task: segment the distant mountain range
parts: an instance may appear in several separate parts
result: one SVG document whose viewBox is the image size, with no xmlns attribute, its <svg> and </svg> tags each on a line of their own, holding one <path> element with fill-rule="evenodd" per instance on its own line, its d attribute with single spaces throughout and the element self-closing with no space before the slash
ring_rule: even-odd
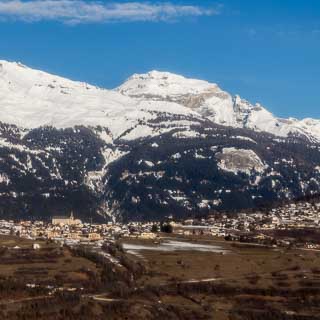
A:
<svg viewBox="0 0 320 320">
<path fill-rule="evenodd" d="M 119 87 L 113 90 L 106 90 L 84 83 L 76 82 L 26 67 L 20 63 L 0 62 L 0 217 L 36 217 L 47 218 L 54 214 L 66 213 L 72 209 L 82 219 L 158 219 L 171 214 L 179 217 L 218 210 L 227 210 L 256 207 L 282 199 L 289 199 L 319 192 L 320 174 L 320 120 L 310 119 L 279 119 L 259 104 L 253 105 L 237 96 L 232 96 L 214 84 L 165 72 L 152 71 L 146 74 L 135 74 Z"/>
</svg>

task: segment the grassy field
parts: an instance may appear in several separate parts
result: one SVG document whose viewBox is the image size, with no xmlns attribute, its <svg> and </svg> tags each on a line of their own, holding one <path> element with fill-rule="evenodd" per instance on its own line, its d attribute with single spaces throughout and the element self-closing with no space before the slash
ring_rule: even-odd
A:
<svg viewBox="0 0 320 320">
<path fill-rule="evenodd" d="M 85 284 L 88 280 L 88 272 L 97 272 L 95 263 L 81 257 L 77 257 L 72 255 L 69 249 L 65 247 L 60 247 L 57 243 L 42 241 L 36 241 L 8 236 L 0 236 L 0 274 L 2 278 L 6 278 L 11 277 L 18 281 L 31 284 L 52 285 L 60 285 L 64 287 L 77 287 Z M 36 243 L 40 245 L 40 249 L 34 250 L 32 245 Z"/>
<path fill-rule="evenodd" d="M 320 302 L 320 252 L 305 250 L 291 250 L 280 248 L 271 248 L 260 246 L 227 242 L 219 240 L 207 239 L 197 239 L 195 243 L 203 243 L 221 247 L 229 252 L 225 254 L 208 252 L 186 251 L 163 252 L 148 250 L 139 250 L 138 254 L 134 254 L 135 259 L 139 259 L 146 264 L 149 272 L 139 280 L 141 285 L 154 287 L 180 283 L 186 286 L 186 294 L 164 294 L 161 298 L 162 303 L 171 304 L 179 306 L 185 305 L 189 307 L 193 306 L 205 312 L 209 319 L 255 319 L 259 314 L 267 311 L 271 314 L 268 319 L 288 319 L 297 319 L 305 317 L 317 317 L 318 309 L 315 302 Z M 153 245 L 151 241 L 125 240 L 136 244 Z M 213 294 L 207 292 L 215 290 L 204 288 L 208 286 L 216 286 L 222 292 Z M 200 286 L 193 291 L 192 286 Z M 241 317 L 241 309 L 246 316 Z"/>
<path fill-rule="evenodd" d="M 225 254 L 209 252 L 193 251 L 165 251 L 139 250 L 134 259 L 140 259 L 147 264 L 151 274 L 154 273 L 154 276 L 149 277 L 147 281 L 159 282 L 163 283 L 170 280 L 183 281 L 195 279 L 204 279 L 213 278 L 222 280 L 229 279 L 240 282 L 247 283 L 247 278 L 258 274 L 261 278 L 261 283 L 266 286 L 270 285 L 274 285 L 276 277 L 271 275 L 275 273 L 286 274 L 291 279 L 290 284 L 294 286 L 294 278 L 297 274 L 315 277 L 314 271 L 320 266 L 320 252 L 301 250 L 290 250 L 279 248 L 269 248 L 261 246 L 252 245 L 213 240 L 198 240 L 194 243 L 200 243 L 218 246 L 226 250 Z M 145 240 L 141 241 L 135 239 L 133 240 L 124 240 L 125 243 L 132 242 L 136 244 L 153 245 L 152 241 Z"/>
<path fill-rule="evenodd" d="M 42 248 L 38 250 L 33 250 L 34 241 L 11 237 L 0 237 L 0 280 L 4 278 L 15 279 L 22 283 L 55 284 L 65 288 L 80 287 L 88 289 L 94 280 L 90 275 L 96 274 L 100 281 L 94 292 L 85 291 L 73 296 L 45 296 L 39 291 L 35 297 L 29 293 L 19 294 L 1 287 L 0 304 L 8 308 L 0 316 L 10 315 L 8 319 L 27 319 L 65 320 L 72 319 L 94 320 L 111 319 L 187 319 L 242 320 L 252 319 L 275 320 L 311 320 L 320 319 L 320 252 L 309 250 L 297 250 L 236 243 L 210 238 L 162 238 L 160 245 L 151 240 L 122 239 L 120 243 L 130 245 L 131 250 L 121 250 L 121 246 L 114 247 L 109 253 L 115 259 L 107 260 L 106 264 L 89 255 L 82 257 L 66 247 L 43 241 L 36 241 Z"/>
</svg>

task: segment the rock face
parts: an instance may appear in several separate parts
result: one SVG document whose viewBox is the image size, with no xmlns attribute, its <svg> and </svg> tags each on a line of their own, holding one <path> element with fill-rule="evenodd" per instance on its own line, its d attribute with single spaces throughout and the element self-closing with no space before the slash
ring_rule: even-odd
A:
<svg viewBox="0 0 320 320">
<path fill-rule="evenodd" d="M 320 121 L 311 119 L 299 120 L 277 118 L 260 105 L 253 105 L 237 96 L 233 97 L 215 85 L 205 81 L 189 79 L 173 74 L 154 71 L 141 75 L 134 75 L 119 87 L 113 90 L 105 90 L 83 83 L 76 82 L 31 69 L 18 63 L 0 61 L 0 217 L 49 218 L 53 215 L 66 213 L 73 209 L 81 219 L 159 219 L 170 214 L 183 216 L 220 210 L 256 207 L 277 200 L 298 197 L 319 192 L 320 174 Z"/>
<path fill-rule="evenodd" d="M 245 173 L 249 175 L 253 172 L 262 173 L 267 167 L 263 163 L 261 159 L 259 158 L 255 152 L 249 149 L 225 148 L 223 148 L 221 153 L 216 154 L 216 158 L 219 159 L 218 167 L 223 170 L 235 173 L 241 172 Z"/>
</svg>

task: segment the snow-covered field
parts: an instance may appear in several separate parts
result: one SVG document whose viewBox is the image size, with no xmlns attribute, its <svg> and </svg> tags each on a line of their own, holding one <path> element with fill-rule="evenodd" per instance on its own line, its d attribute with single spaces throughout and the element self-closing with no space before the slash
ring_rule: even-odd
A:
<svg viewBox="0 0 320 320">
<path fill-rule="evenodd" d="M 170 252 L 177 251 L 197 251 L 204 252 L 223 253 L 227 253 L 228 251 L 219 246 L 213 245 L 208 245 L 190 242 L 182 241 L 170 240 L 166 240 L 160 244 L 148 245 L 144 244 L 144 245 L 129 243 L 124 242 L 123 247 L 128 253 L 137 254 L 139 255 L 143 250 L 156 251 Z"/>
</svg>

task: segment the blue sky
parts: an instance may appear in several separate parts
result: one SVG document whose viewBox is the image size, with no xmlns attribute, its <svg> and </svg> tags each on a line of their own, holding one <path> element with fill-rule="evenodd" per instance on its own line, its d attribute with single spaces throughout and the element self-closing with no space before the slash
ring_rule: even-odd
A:
<svg viewBox="0 0 320 320">
<path fill-rule="evenodd" d="M 320 118 L 320 0 L 227 0 L 217 1 L 203 0 L 139 1 L 31 0 L 0 0 L 0 59 L 20 61 L 30 66 L 77 80 L 81 80 L 104 87 L 112 88 L 118 85 L 133 73 L 141 73 L 154 69 L 173 72 L 218 83 L 224 89 L 234 94 L 239 94 L 252 102 L 260 102 L 275 114 L 286 117 L 291 116 L 299 118 L 308 117 Z"/>
</svg>

